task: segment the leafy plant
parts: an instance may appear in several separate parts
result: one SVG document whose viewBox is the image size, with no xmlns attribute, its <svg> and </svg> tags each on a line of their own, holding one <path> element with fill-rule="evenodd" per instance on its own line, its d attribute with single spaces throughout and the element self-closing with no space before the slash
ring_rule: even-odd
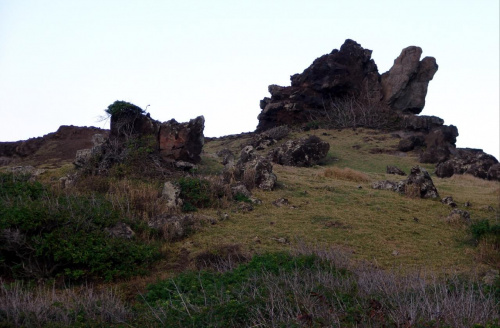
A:
<svg viewBox="0 0 500 328">
<path fill-rule="evenodd" d="M 134 225 L 131 221 L 121 216 L 104 197 L 96 195 L 86 197 L 67 194 L 60 194 L 36 182 L 30 182 L 24 177 L 17 177 L 11 174 L 0 174 L 0 271 L 4 275 L 20 278 L 44 278 L 62 276 L 73 279 L 89 277 L 109 280 L 144 273 L 147 266 L 157 258 L 158 252 L 154 246 L 138 241 L 112 237 L 105 231 L 122 221 Z"/>
<path fill-rule="evenodd" d="M 107 109 L 105 111 L 106 113 L 112 116 L 125 115 L 136 115 L 145 113 L 145 111 L 139 107 L 135 105 L 128 102 L 122 101 L 118 101 L 118 100 L 113 103 L 114 104 L 109 105 Z"/>
<path fill-rule="evenodd" d="M 183 200 L 183 211 L 188 212 L 195 211 L 199 208 L 206 208 L 212 206 L 211 190 L 209 181 L 197 178 L 186 177 L 182 177 L 177 181 L 180 187 L 181 191 L 180 196 Z"/>
</svg>

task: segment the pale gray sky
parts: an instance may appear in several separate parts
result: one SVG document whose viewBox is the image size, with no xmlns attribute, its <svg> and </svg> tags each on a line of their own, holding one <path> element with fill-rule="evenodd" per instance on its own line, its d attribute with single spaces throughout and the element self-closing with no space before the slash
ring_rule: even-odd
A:
<svg viewBox="0 0 500 328">
<path fill-rule="evenodd" d="M 499 158 L 499 0 L 375 1 L 371 0 L 329 1 L 315 0 L 301 1 L 243 0 L 180 1 L 126 0 L 0 0 L 0 141 L 21 140 L 56 131 L 60 125 L 70 125 L 108 127 L 107 123 L 97 121 L 105 108 L 115 100 L 126 100 L 148 110 L 154 119 L 186 121 L 199 115 L 206 117 L 205 136 L 218 136 L 255 130 L 259 111 L 259 100 L 268 95 L 268 84 L 290 85 L 289 76 L 303 71 L 316 58 L 342 45 L 345 39 L 349 38 L 374 51 L 372 56 L 382 73 L 388 70 L 403 48 L 414 44 L 423 48 L 423 56 L 435 56 L 439 69 L 430 85 L 426 105 L 421 115 L 436 115 L 459 128 L 458 146 L 481 148 Z"/>
</svg>

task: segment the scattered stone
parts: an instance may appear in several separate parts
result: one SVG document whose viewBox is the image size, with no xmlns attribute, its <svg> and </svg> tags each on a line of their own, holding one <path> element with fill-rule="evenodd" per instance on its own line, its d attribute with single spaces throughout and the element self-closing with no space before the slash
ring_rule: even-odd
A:
<svg viewBox="0 0 500 328">
<path fill-rule="evenodd" d="M 419 219 L 417 217 L 413 217 L 413 219 L 417 224 L 419 221 Z"/>
<path fill-rule="evenodd" d="M 362 189 L 363 188 L 360 184 L 359 186 L 358 184 L 357 189 Z"/>
<path fill-rule="evenodd" d="M 256 235 L 253 239 L 253 242 L 259 244 L 261 243 L 261 241 L 259 237 L 257 236 Z"/>
<path fill-rule="evenodd" d="M 393 257 L 394 256 L 398 256 L 399 255 L 399 251 L 395 250 L 392 252 Z"/>
<path fill-rule="evenodd" d="M 441 199 L 441 203 L 446 204 L 444 205 L 448 205 L 454 208 L 457 207 L 457 204 L 456 204 L 451 196 L 447 196 L 447 197 Z"/>
<path fill-rule="evenodd" d="M 241 183 L 239 183 L 231 187 L 232 196 L 235 197 L 239 194 L 244 196 L 248 198 L 251 197 L 251 192 Z"/>
<path fill-rule="evenodd" d="M 458 209 L 453 209 L 450 213 L 446 219 L 448 222 L 452 222 L 461 221 L 466 223 L 470 223 L 470 213 L 467 211 L 462 210 Z"/>
<path fill-rule="evenodd" d="M 464 203 L 464 206 L 467 207 L 471 207 L 471 203 L 468 201 Z"/>
<path fill-rule="evenodd" d="M 273 240 L 279 243 L 283 244 L 287 244 L 290 242 L 286 239 L 288 238 L 281 237 L 279 238 L 270 238 Z"/>
<path fill-rule="evenodd" d="M 119 224 L 118 222 L 115 226 L 108 228 L 103 229 L 112 237 L 115 238 L 119 238 L 130 239 L 134 237 L 135 235 L 134 231 L 127 224 L 120 222 Z"/>
<path fill-rule="evenodd" d="M 253 207 L 251 204 L 243 202 L 240 202 L 238 205 L 238 210 L 244 212 L 248 212 L 253 211 L 254 208 Z"/>
<path fill-rule="evenodd" d="M 395 166 L 389 166 L 389 164 L 386 168 L 386 173 L 388 174 L 392 174 L 397 175 L 406 176 L 406 173 L 397 167 Z"/>
<path fill-rule="evenodd" d="M 252 203 L 253 204 L 257 205 L 261 205 L 262 204 L 262 200 L 259 199 L 255 197 L 252 196 L 250 197 L 249 198 Z"/>
<path fill-rule="evenodd" d="M 330 146 L 328 142 L 323 141 L 316 136 L 310 136 L 295 140 L 289 140 L 279 147 L 270 152 L 268 156 L 274 163 L 290 166 L 307 167 L 314 165 L 320 160 L 326 157 Z"/>
<path fill-rule="evenodd" d="M 284 198 L 280 198 L 272 202 L 273 205 L 277 207 L 281 207 L 290 205 L 289 201 L 287 200 L 289 199 Z"/>
</svg>

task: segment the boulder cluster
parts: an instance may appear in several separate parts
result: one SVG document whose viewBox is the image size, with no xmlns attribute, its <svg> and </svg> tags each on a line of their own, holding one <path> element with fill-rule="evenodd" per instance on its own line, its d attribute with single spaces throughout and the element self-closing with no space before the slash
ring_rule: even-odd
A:
<svg viewBox="0 0 500 328">
<path fill-rule="evenodd" d="M 401 152 L 418 151 L 421 163 L 438 164 L 437 176 L 446 177 L 455 174 L 469 173 L 477 177 L 498 180 L 498 162 L 494 157 L 479 150 L 457 149 L 455 144 L 459 129 L 452 125 L 445 125 L 441 118 L 433 116 L 419 116 L 424 107 L 428 86 L 439 68 L 434 57 L 426 57 L 421 60 L 422 49 L 415 46 L 406 47 L 395 60 L 391 70 L 380 75 L 377 67 L 371 56 L 372 51 L 364 48 L 353 40 L 348 39 L 340 48 L 318 58 L 300 74 L 291 75 L 291 86 L 270 85 L 268 89 L 272 97 L 266 97 L 260 101 L 261 112 L 258 117 L 259 121 L 256 132 L 261 132 L 280 126 L 300 126 L 305 129 L 315 126 L 323 126 L 331 128 L 348 128 L 365 127 L 392 131 L 401 138 L 398 148 Z"/>
</svg>

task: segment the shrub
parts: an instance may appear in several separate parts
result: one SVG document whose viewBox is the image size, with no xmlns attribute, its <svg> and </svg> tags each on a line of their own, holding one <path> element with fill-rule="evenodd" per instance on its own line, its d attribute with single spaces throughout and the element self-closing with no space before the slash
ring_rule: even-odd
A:
<svg viewBox="0 0 500 328">
<path fill-rule="evenodd" d="M 180 196 L 183 201 L 183 211 L 186 212 L 196 211 L 198 207 L 199 208 L 206 208 L 212 205 L 210 182 L 206 180 L 198 178 L 186 177 L 182 177 L 176 182 L 179 184 L 181 191 Z"/>
<path fill-rule="evenodd" d="M 67 194 L 58 194 L 36 182 L 30 182 L 26 179 L 7 174 L 0 174 L 0 272 L 4 275 L 20 278 L 43 278 L 62 276 L 72 279 L 88 278 L 103 278 L 107 280 L 144 273 L 147 266 L 157 258 L 158 252 L 154 247 L 137 241 L 110 237 L 105 230 L 121 222 L 134 223 L 121 217 L 120 213 L 114 210 L 110 202 L 97 195 L 86 197 Z"/>
<path fill-rule="evenodd" d="M 125 115 L 137 115 L 145 113 L 145 111 L 139 107 L 135 105 L 128 102 L 122 101 L 118 101 L 118 100 L 113 103 L 114 104 L 109 105 L 107 109 L 105 111 L 106 113 L 112 116 Z"/>
<path fill-rule="evenodd" d="M 493 291 L 477 281 L 454 277 L 442 280 L 421 273 L 406 275 L 399 273 L 382 271 L 367 263 L 355 266 L 336 250 L 303 248 L 292 255 L 285 253 L 255 255 L 250 262 L 241 264 L 230 271 L 222 272 L 204 271 L 183 273 L 174 278 L 150 285 L 143 306 L 150 311 L 148 316 L 139 318 L 140 323 L 146 320 L 158 321 L 164 326 L 215 327 L 324 327 L 328 326 L 343 327 L 470 327 L 477 324 L 493 327 L 499 322 L 498 303 Z"/>
</svg>

